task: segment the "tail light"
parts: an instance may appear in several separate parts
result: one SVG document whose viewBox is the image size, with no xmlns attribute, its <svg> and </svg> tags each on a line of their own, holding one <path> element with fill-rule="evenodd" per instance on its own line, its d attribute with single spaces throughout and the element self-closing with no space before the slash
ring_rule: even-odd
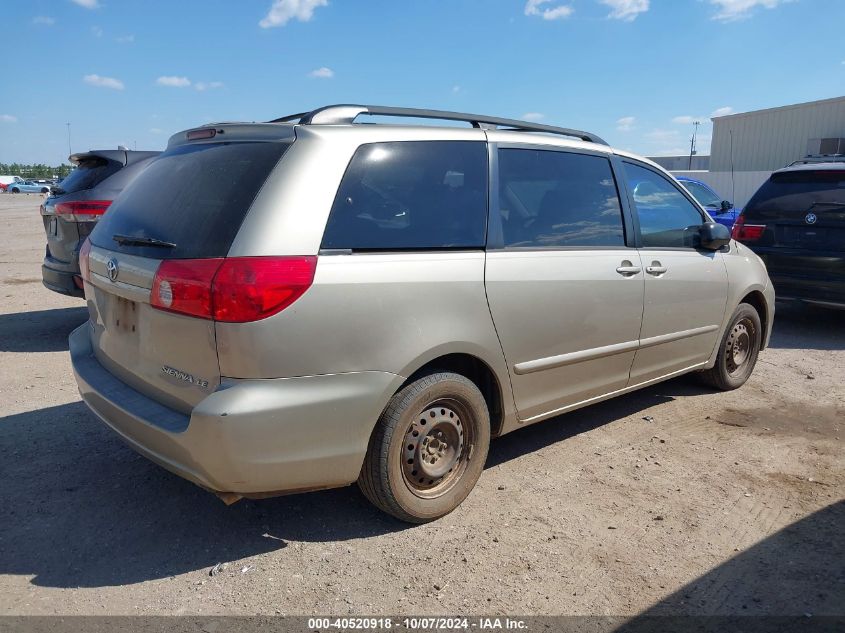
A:
<svg viewBox="0 0 845 633">
<path fill-rule="evenodd" d="M 97 221 L 105 212 L 111 204 L 112 200 L 89 200 L 87 201 L 78 201 L 60 202 L 55 205 L 55 214 L 76 222 L 88 222 Z"/>
<path fill-rule="evenodd" d="M 742 212 L 735 222 L 732 228 L 732 238 L 738 241 L 746 243 L 757 241 L 761 239 L 766 228 L 766 225 L 746 224 L 744 215 Z"/>
<path fill-rule="evenodd" d="M 91 245 L 90 240 L 86 238 L 81 247 L 79 253 L 79 259 L 80 277 L 86 281 L 90 281 L 89 256 L 91 249 Z"/>
<path fill-rule="evenodd" d="M 249 257 L 179 260 L 164 260 L 156 273 L 151 292 L 151 305 L 158 309 L 221 322 L 247 322 L 263 319 L 282 311 L 298 299 L 312 285 L 318 258 L 311 256 L 299 257 Z"/>
</svg>

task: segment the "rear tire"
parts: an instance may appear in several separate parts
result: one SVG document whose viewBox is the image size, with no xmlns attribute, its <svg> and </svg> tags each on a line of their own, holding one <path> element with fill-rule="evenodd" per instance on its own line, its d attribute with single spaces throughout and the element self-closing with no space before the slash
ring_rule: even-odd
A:
<svg viewBox="0 0 845 633">
<path fill-rule="evenodd" d="M 467 497 L 482 473 L 489 448 L 490 436 L 489 412 L 483 396 L 476 385 L 464 376 L 450 372 L 431 372 L 406 385 L 392 397 L 380 418 L 371 438 L 358 482 L 363 493 L 375 506 L 401 520 L 412 523 L 425 523 L 444 516 L 453 510 Z"/>
<path fill-rule="evenodd" d="M 12 193 L 16 194 L 20 193 L 20 190 L 17 188 L 13 188 L 12 191 Z"/>
<path fill-rule="evenodd" d="M 762 330 L 760 317 L 755 308 L 749 304 L 742 303 L 736 309 L 722 338 L 716 362 L 713 368 L 703 371 L 700 375 L 705 383 L 717 389 L 725 391 L 737 389 L 747 381 L 754 369 L 762 342 Z"/>
</svg>

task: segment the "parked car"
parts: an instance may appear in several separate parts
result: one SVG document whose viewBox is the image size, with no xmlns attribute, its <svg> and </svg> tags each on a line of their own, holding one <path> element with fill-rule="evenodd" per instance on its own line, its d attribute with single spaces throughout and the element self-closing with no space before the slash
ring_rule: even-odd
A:
<svg viewBox="0 0 845 633">
<path fill-rule="evenodd" d="M 739 213 L 732 202 L 724 199 L 709 186 L 704 182 L 684 176 L 680 176 L 676 178 L 696 199 L 708 212 L 713 219 L 731 229 Z"/>
<path fill-rule="evenodd" d="M 82 297 L 83 293 L 78 260 L 80 246 L 117 195 L 157 156 L 159 152 L 119 150 L 93 150 L 88 152 L 71 155 L 68 159 L 77 166 L 58 186 L 52 187 L 52 194 L 42 204 L 40 209 L 47 239 L 47 246 L 42 268 L 42 280 L 45 287 L 61 294 Z"/>
<path fill-rule="evenodd" d="M 51 190 L 48 185 L 40 184 L 31 180 L 19 180 L 11 183 L 7 185 L 7 192 L 16 194 L 21 193 L 47 193 Z"/>
<path fill-rule="evenodd" d="M 6 192 L 9 185 L 15 183 L 23 183 L 24 179 L 19 176 L 13 175 L 0 175 L 0 189 Z"/>
<path fill-rule="evenodd" d="M 89 407 L 139 453 L 228 500 L 340 486 L 355 482 L 377 507 L 407 522 L 426 522 L 450 512 L 468 495 L 482 472 L 491 437 L 672 377 L 696 371 L 718 389 L 734 389 L 746 382 L 771 331 L 774 295 L 761 259 L 731 238 L 668 173 L 646 159 L 612 149 L 592 133 L 460 113 L 366 106 L 334 106 L 265 123 L 224 123 L 172 135 L 166 151 L 129 185 L 89 236 L 80 258 L 90 320 L 70 335 L 72 363 L 82 397 Z M 474 128 L 356 124 L 366 114 L 467 121 Z"/>
<path fill-rule="evenodd" d="M 803 161 L 797 164 L 774 172 L 749 201 L 733 228 L 734 238 L 748 245 L 765 261 L 780 299 L 795 299 L 824 306 L 845 308 L 845 162 L 826 162 Z"/>
</svg>

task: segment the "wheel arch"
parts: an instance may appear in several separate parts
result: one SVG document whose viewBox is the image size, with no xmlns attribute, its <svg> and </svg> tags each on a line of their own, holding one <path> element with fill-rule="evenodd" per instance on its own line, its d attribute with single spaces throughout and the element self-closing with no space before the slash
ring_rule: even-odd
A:
<svg viewBox="0 0 845 633">
<path fill-rule="evenodd" d="M 504 384 L 490 364 L 478 355 L 466 351 L 445 353 L 434 357 L 419 361 L 416 367 L 404 374 L 409 376 L 400 388 L 416 380 L 424 374 L 437 370 L 454 372 L 462 375 L 471 380 L 480 390 L 487 404 L 490 416 L 491 436 L 496 437 L 502 433 L 506 416 L 512 412 L 512 405 L 508 406 L 508 402 L 512 403 L 509 380 Z"/>
<path fill-rule="evenodd" d="M 752 290 L 743 297 L 738 304 L 746 303 L 752 306 L 757 312 L 760 318 L 762 333 L 761 349 L 765 348 L 767 342 L 765 333 L 768 332 L 768 328 L 770 316 L 768 307 L 764 294 L 759 290 Z"/>
</svg>

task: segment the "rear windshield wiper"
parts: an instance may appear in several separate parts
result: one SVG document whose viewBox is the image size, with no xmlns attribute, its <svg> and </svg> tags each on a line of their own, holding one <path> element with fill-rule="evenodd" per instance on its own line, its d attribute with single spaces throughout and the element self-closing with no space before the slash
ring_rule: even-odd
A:
<svg viewBox="0 0 845 633">
<path fill-rule="evenodd" d="M 174 243 L 148 237 L 140 237 L 128 236 L 116 234 L 112 239 L 122 246 L 126 245 L 147 246 L 165 248 L 174 248 L 178 245 Z"/>
</svg>

